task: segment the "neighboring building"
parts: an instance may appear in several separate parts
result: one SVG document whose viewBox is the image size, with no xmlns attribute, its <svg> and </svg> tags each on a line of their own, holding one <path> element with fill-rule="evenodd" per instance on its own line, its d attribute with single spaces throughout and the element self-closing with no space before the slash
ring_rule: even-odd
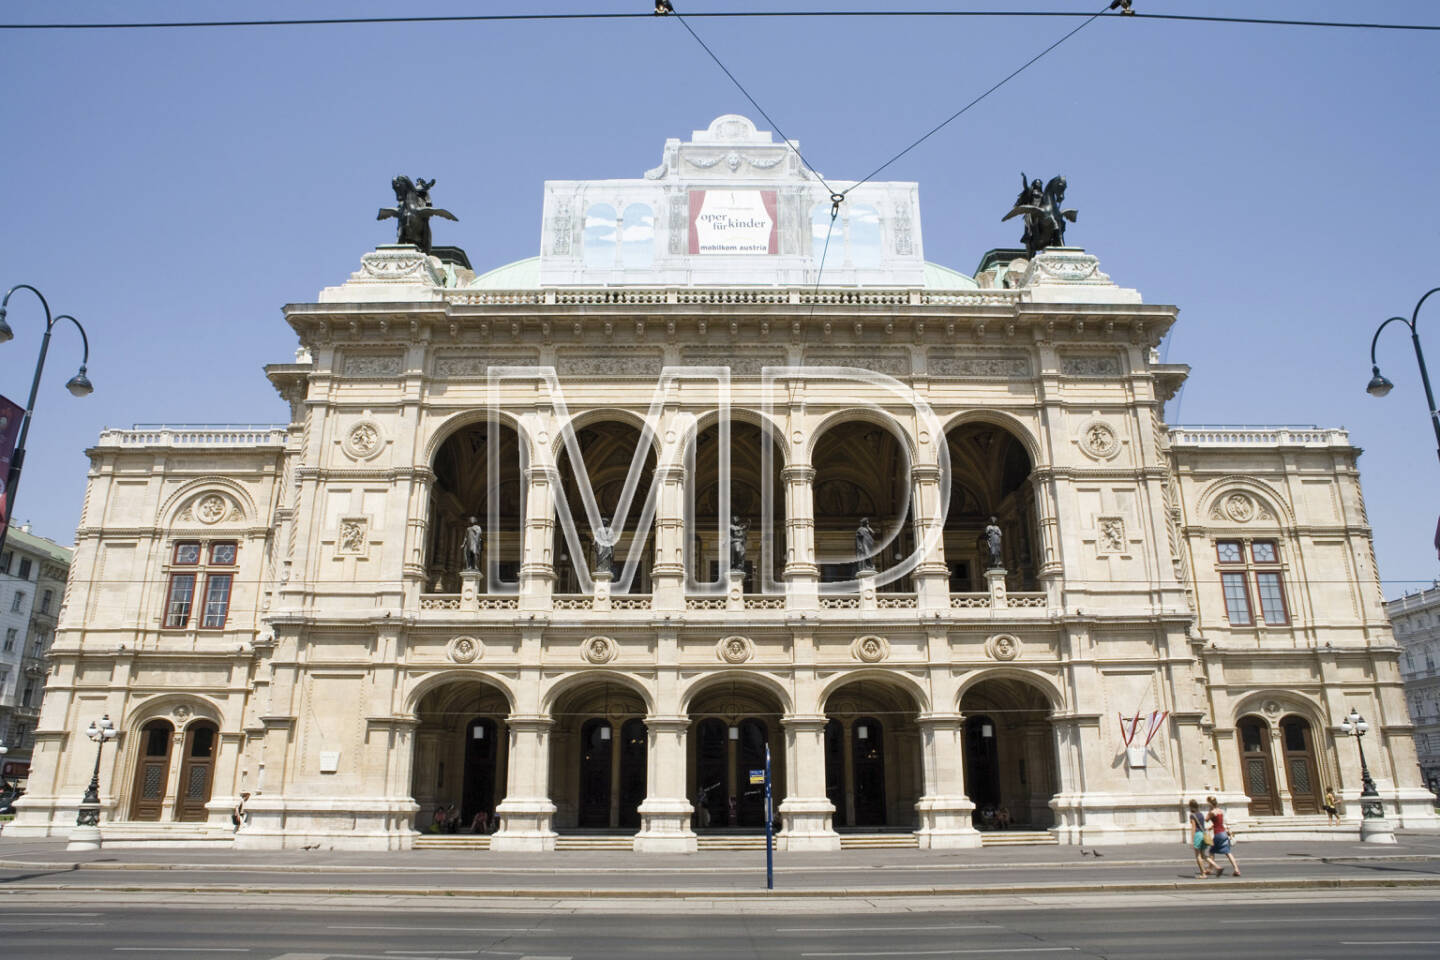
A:
<svg viewBox="0 0 1440 960">
<path fill-rule="evenodd" d="M 6 781 L 26 780 L 48 671 L 46 658 L 55 634 L 57 620 L 64 595 L 72 551 L 31 532 L 29 524 L 11 526 L 0 562 L 0 740 L 9 748 L 0 769 Z"/>
<path fill-rule="evenodd" d="M 252 793 L 239 845 L 408 848 L 441 805 L 493 824 L 495 849 L 553 849 L 558 829 L 633 833 L 636 849 L 686 851 L 716 827 L 758 828 L 764 811 L 754 773 L 772 755 L 782 847 L 838 850 L 840 830 L 895 830 L 923 847 L 974 846 L 1001 817 L 1067 844 L 1175 839 L 1185 799 L 1218 793 L 1254 836 L 1327 831 L 1318 806 L 1328 784 L 1347 799 L 1344 837 L 1356 836 L 1360 779 L 1356 752 L 1334 734 L 1351 706 L 1370 719 L 1367 758 L 1396 825 L 1435 830 L 1438 821 L 1419 779 L 1392 634 L 1385 616 L 1355 463 L 1360 453 L 1343 430 L 1307 427 L 1181 428 L 1163 423 L 1163 407 L 1189 373 L 1155 353 L 1178 312 L 1118 286 L 1079 248 L 987 254 L 974 278 L 924 261 L 917 185 L 868 182 L 849 191 L 832 223 L 831 188 L 747 119 L 730 115 L 665 148 L 662 164 L 636 180 L 546 183 L 539 257 L 474 275 L 458 251 L 382 246 L 346 282 L 284 312 L 301 345 L 296 360 L 266 369 L 291 412 L 283 426 L 106 429 L 94 448 L 76 550 L 77 577 L 62 620 L 32 775 L 12 836 L 68 832 L 95 758 L 83 728 L 108 712 L 122 733 L 101 759 L 107 831 L 224 838 L 237 794 Z"/>
<path fill-rule="evenodd" d="M 1414 734 L 1422 780 L 1434 794 L 1440 795 L 1440 580 L 1434 586 L 1387 602 L 1386 609 L 1403 652 L 1400 665 L 1410 716 L 1415 728 Z"/>
</svg>

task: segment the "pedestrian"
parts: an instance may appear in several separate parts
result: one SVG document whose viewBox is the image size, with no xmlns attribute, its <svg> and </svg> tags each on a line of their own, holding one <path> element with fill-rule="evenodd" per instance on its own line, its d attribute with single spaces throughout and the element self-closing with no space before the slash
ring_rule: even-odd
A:
<svg viewBox="0 0 1440 960">
<path fill-rule="evenodd" d="M 242 793 L 232 812 L 232 823 L 236 831 L 247 822 L 248 816 L 245 810 L 245 806 L 250 796 L 250 792 L 242 792 Z"/>
<path fill-rule="evenodd" d="M 1210 854 L 1211 844 L 1213 840 L 1208 831 L 1205 817 L 1200 813 L 1198 801 L 1192 799 L 1188 803 L 1188 821 L 1191 833 L 1191 842 L 1197 867 L 1197 879 L 1208 878 L 1212 869 L 1219 870 Z"/>
<path fill-rule="evenodd" d="M 452 834 L 458 833 L 461 825 L 461 815 L 453 802 L 447 809 L 445 823 L 446 832 Z"/>
<path fill-rule="evenodd" d="M 446 814 L 445 807 L 441 804 L 437 804 L 434 811 L 429 831 L 433 833 L 441 833 L 445 832 L 446 822 Z"/>
<path fill-rule="evenodd" d="M 1323 808 L 1327 815 L 1328 825 L 1337 826 L 1340 824 L 1340 816 L 1338 810 L 1338 801 L 1332 787 L 1327 786 L 1325 790 Z"/>
<path fill-rule="evenodd" d="M 1006 830 L 1012 825 L 1012 817 L 1008 807 L 1002 804 L 996 812 L 995 818 L 997 828 L 1001 830 Z"/>
<path fill-rule="evenodd" d="M 1225 813 L 1214 796 L 1207 796 L 1207 802 L 1209 809 L 1207 816 L 1213 836 L 1213 846 L 1211 854 L 1211 863 L 1214 864 L 1214 855 L 1221 854 L 1226 856 L 1231 866 L 1233 875 L 1237 877 L 1242 876 L 1231 848 L 1232 840 L 1225 819 Z M 1216 866 L 1216 876 L 1223 875 L 1223 868 Z"/>
</svg>

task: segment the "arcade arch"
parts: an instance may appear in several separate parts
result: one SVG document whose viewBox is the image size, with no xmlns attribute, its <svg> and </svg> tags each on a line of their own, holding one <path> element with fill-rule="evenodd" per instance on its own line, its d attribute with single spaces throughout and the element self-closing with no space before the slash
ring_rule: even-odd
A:
<svg viewBox="0 0 1440 960">
<path fill-rule="evenodd" d="M 638 809 L 646 796 L 647 738 L 644 718 L 648 711 L 644 698 L 627 684 L 596 678 L 571 686 L 555 698 L 550 712 L 554 720 L 550 738 L 550 796 L 556 807 L 554 822 L 557 829 L 577 828 L 637 830 L 641 824 Z"/>
<path fill-rule="evenodd" d="M 964 749 L 966 793 L 975 805 L 974 821 L 979 829 L 992 829 L 1003 826 L 1005 811 L 1012 825 L 1040 829 L 1051 827 L 1055 819 L 1049 802 L 1060 789 L 1058 754 L 1050 701 L 1040 687 L 1016 676 L 1000 675 L 981 679 L 967 687 L 961 697 L 960 710 L 965 719 Z"/>
<path fill-rule="evenodd" d="M 522 545 L 525 488 L 523 474 L 529 451 L 514 427 L 494 417 L 460 426 L 438 445 L 431 464 L 435 478 L 430 491 L 426 580 L 428 592 L 459 592 L 463 562 L 462 547 L 471 516 L 477 518 L 483 530 L 482 585 L 486 593 L 514 592 L 518 585 Z"/>
<path fill-rule="evenodd" d="M 845 420 L 826 425 L 812 448 L 815 558 L 820 570 L 822 583 L 852 581 L 868 564 L 857 556 L 857 528 L 867 520 L 874 533 L 875 552 L 867 561 L 879 573 L 905 559 L 915 548 L 915 533 L 911 526 L 911 481 L 909 448 L 889 429 L 865 420 Z M 886 583 L 881 589 L 892 591 L 913 591 L 913 580 L 907 575 Z"/>
<path fill-rule="evenodd" d="M 730 499 L 728 516 L 721 516 L 721 430 L 717 424 L 704 428 L 696 436 L 692 469 L 687 471 L 687 524 L 690 579 L 704 585 L 725 586 L 731 553 L 723 547 L 729 536 L 728 517 L 739 518 L 745 526 L 745 593 L 764 593 L 766 585 L 782 590 L 781 575 L 788 556 L 786 544 L 785 490 L 780 476 L 785 462 L 783 449 L 768 430 L 742 421 L 730 422 L 729 451 Z"/>
<path fill-rule="evenodd" d="M 985 572 L 991 562 L 983 533 L 990 516 L 995 516 L 1003 533 L 1002 544 L 1003 563 L 1010 575 L 1008 585 L 1015 590 L 1036 590 L 1037 566 L 1034 545 L 1038 543 L 1032 461 L 1023 441 L 1004 427 L 990 422 L 968 421 L 951 426 L 946 434 L 951 473 L 950 501 L 944 528 L 944 552 L 953 593 L 985 590 Z"/>
<path fill-rule="evenodd" d="M 694 804 L 694 825 L 697 829 L 758 828 L 764 825 L 764 786 L 751 783 L 753 771 L 764 769 L 766 745 L 771 750 L 772 798 L 776 809 L 784 799 L 785 769 L 784 737 L 780 722 L 785 709 L 775 693 L 750 678 L 732 677 L 707 684 L 689 697 L 688 714 L 691 720 L 687 772 L 687 792 Z"/>
<path fill-rule="evenodd" d="M 654 559 L 653 522 L 642 527 L 640 522 L 650 493 L 656 464 L 656 450 L 637 427 L 621 420 L 594 420 L 573 429 L 582 463 L 572 463 L 569 444 L 560 444 L 556 456 L 558 484 L 557 501 L 561 495 L 579 534 L 584 555 L 578 558 L 561 522 L 556 524 L 553 548 L 556 593 L 586 593 L 581 571 L 591 577 L 603 565 L 597 552 L 602 550 L 590 528 L 577 471 L 584 470 L 603 523 L 613 526 L 622 507 L 626 509 L 620 528 L 612 530 L 610 561 L 616 592 L 648 593 Z M 622 502 L 631 465 L 642 442 L 646 444 L 643 467 L 628 503 Z M 634 570 L 626 570 L 633 559 Z"/>
<path fill-rule="evenodd" d="M 881 680 L 858 679 L 841 684 L 825 700 L 825 794 L 835 808 L 833 819 L 835 828 L 908 827 L 915 825 L 915 805 L 924 789 L 918 718 L 919 706 L 913 696 L 901 687 Z"/>
<path fill-rule="evenodd" d="M 509 702 L 503 689 L 481 678 L 454 678 L 439 683 L 421 695 L 415 710 L 416 725 L 411 794 L 420 808 L 415 826 L 424 832 L 436 822 L 436 812 L 454 807 L 458 830 L 493 831 L 496 825 L 495 808 L 504 797 L 507 779 Z"/>
</svg>

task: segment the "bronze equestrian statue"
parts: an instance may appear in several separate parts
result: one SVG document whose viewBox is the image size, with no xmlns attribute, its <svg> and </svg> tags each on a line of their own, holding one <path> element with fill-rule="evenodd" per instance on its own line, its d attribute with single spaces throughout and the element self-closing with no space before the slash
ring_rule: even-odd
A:
<svg viewBox="0 0 1440 960">
<path fill-rule="evenodd" d="M 379 209 L 377 220 L 397 218 L 397 244 L 409 244 L 415 246 L 428 255 L 432 246 L 430 217 L 439 217 L 458 222 L 458 218 L 447 210 L 433 207 L 430 200 L 429 191 L 436 181 L 419 178 L 418 185 L 405 176 L 397 176 L 391 181 L 396 197 L 396 207 Z"/>
<path fill-rule="evenodd" d="M 1075 209 L 1063 209 L 1066 182 L 1063 176 L 1054 177 L 1042 187 L 1039 178 L 1031 181 L 1022 173 L 1022 189 L 1011 211 L 1002 218 L 1002 222 L 1023 214 L 1025 227 L 1022 239 L 1028 258 L 1033 259 L 1037 252 L 1051 246 L 1063 246 L 1065 242 L 1065 221 L 1076 222 L 1078 214 Z"/>
</svg>

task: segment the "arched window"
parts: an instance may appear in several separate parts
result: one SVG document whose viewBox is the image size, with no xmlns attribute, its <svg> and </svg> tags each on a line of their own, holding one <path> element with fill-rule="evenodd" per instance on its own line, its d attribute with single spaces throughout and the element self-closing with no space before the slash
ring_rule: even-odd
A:
<svg viewBox="0 0 1440 960">
<path fill-rule="evenodd" d="M 591 205 L 585 212 L 582 234 L 582 247 L 584 264 L 590 268 L 608 268 L 616 265 L 617 235 L 617 216 L 615 208 L 609 204 L 602 203 Z"/>
<path fill-rule="evenodd" d="M 655 233 L 653 209 L 646 203 L 632 203 L 624 208 L 622 222 L 620 226 L 622 263 L 626 269 L 644 268 L 652 264 L 654 257 L 654 239 Z"/>
</svg>

